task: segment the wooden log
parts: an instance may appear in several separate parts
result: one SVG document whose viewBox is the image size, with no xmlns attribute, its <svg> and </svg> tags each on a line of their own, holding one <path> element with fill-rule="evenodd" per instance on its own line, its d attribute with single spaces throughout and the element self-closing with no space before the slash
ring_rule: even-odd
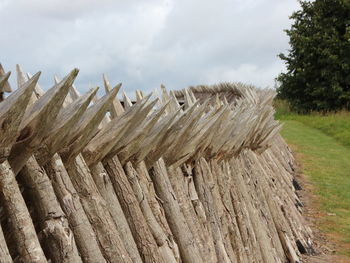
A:
<svg viewBox="0 0 350 263">
<path fill-rule="evenodd" d="M 207 219 L 205 213 L 204 208 L 201 202 L 198 197 L 193 181 L 193 177 L 184 166 L 175 168 L 171 166 L 168 168 L 169 178 L 177 198 L 179 205 L 188 225 L 190 229 L 197 246 L 200 250 L 202 257 L 208 262 L 219 262 L 216 256 L 214 244 L 210 229 L 207 223 Z M 182 170 L 186 171 L 185 174 Z"/>
<path fill-rule="evenodd" d="M 107 262 L 132 262 L 132 261 L 125 248 L 111 216 L 105 201 L 99 192 L 95 184 L 90 171 L 83 158 L 82 155 L 78 155 L 74 160 L 64 162 L 68 173 L 75 188 L 76 188 L 86 214 L 96 233 L 100 247 Z"/>
<path fill-rule="evenodd" d="M 164 262 L 159 252 L 155 239 L 154 239 L 140 207 L 139 203 L 124 171 L 122 166 L 117 157 L 112 158 L 108 158 L 103 161 L 104 166 L 109 175 L 129 225 L 141 256 L 143 262 Z"/>
<path fill-rule="evenodd" d="M 233 189 L 232 180 L 235 180 L 234 176 L 231 172 L 229 165 L 226 163 L 222 163 L 222 173 L 220 170 L 216 160 L 211 160 L 210 163 L 211 170 L 213 174 L 216 179 L 219 190 L 225 211 L 224 209 L 225 216 L 224 219 L 226 219 L 226 215 L 228 216 L 228 220 L 223 220 L 223 226 L 227 228 L 227 232 L 223 234 L 225 237 L 230 239 L 230 242 L 226 241 L 226 242 L 231 244 L 233 251 L 237 258 L 237 262 L 244 262 L 249 263 L 248 254 L 252 257 L 252 254 L 245 245 L 242 238 L 237 220 L 238 215 L 237 215 L 233 206 L 233 202 L 238 200 L 232 200 L 231 189 L 232 187 Z"/>
<path fill-rule="evenodd" d="M 11 263 L 13 262 L 8 249 L 4 235 L 1 225 L 0 226 L 0 256 L 1 262 L 6 263 Z"/>
<path fill-rule="evenodd" d="M 248 186 L 244 181 L 243 174 L 237 174 L 236 179 L 237 185 L 236 189 L 240 189 L 244 201 L 246 205 L 249 216 L 251 220 L 252 229 L 256 235 L 256 239 L 259 245 L 260 249 L 264 262 L 278 262 L 275 256 L 274 247 L 270 246 L 271 240 L 266 230 L 265 225 L 261 224 L 261 220 L 259 220 L 259 215 L 253 206 L 254 202 L 249 200 L 252 198 L 249 195 Z"/>
<path fill-rule="evenodd" d="M 98 126 L 104 117 L 108 108 L 115 97 L 121 86 L 116 86 L 111 93 L 108 94 L 103 97 L 96 103 L 89 108 L 84 114 L 80 120 L 76 125 L 71 131 L 69 135 L 71 141 L 69 146 L 64 149 L 60 152 L 61 156 L 66 162 L 73 161 L 78 154 L 82 151 L 91 139 L 97 132 Z"/>
<path fill-rule="evenodd" d="M 154 162 L 160 158 L 162 153 L 159 151 L 157 156 L 157 150 L 161 147 L 161 143 L 164 139 L 164 137 L 176 118 L 177 118 L 179 113 L 181 109 L 179 109 L 173 113 L 169 113 L 169 115 L 164 116 L 157 125 L 157 126 L 153 128 L 150 132 L 149 136 L 145 139 L 143 143 L 143 147 L 140 151 L 135 161 L 136 162 L 144 161 L 147 165 L 145 166 L 151 167 Z"/>
<path fill-rule="evenodd" d="M 40 72 L 35 75 L 35 76 L 25 83 L 22 89 L 18 89 L 9 96 L 5 101 L 0 104 L 0 125 L 1 129 L 0 138 L 0 162 L 4 161 L 9 156 L 11 147 L 16 140 L 19 133 L 19 127 L 25 112 L 27 105 L 29 102 L 30 97 L 33 92 L 36 83 L 40 75 Z"/>
<path fill-rule="evenodd" d="M 140 127 L 150 111 L 155 105 L 157 101 L 158 100 L 149 101 L 149 99 L 151 95 L 150 95 L 145 98 L 144 99 L 144 103 L 141 102 L 140 114 L 137 115 L 137 118 L 132 121 L 129 126 L 126 132 L 125 131 L 125 136 L 119 140 L 117 142 L 110 151 L 108 155 L 105 157 L 112 157 L 118 153 L 123 149 L 130 143 L 131 143 L 140 132 Z M 129 110 L 133 107 L 131 106 L 130 105 Z"/>
<path fill-rule="evenodd" d="M 124 109 L 121 104 L 119 100 L 117 99 L 113 100 L 113 101 L 109 110 L 110 110 L 110 112 L 112 119 L 120 115 L 124 112 Z M 106 75 L 104 73 L 103 77 L 104 85 L 106 94 L 108 94 L 111 92 L 112 88 L 108 80 Z"/>
<path fill-rule="evenodd" d="M 2 66 L 0 62 L 0 79 L 2 79 L 0 87 L 0 92 L 12 92 L 11 86 L 10 85 L 6 79 L 6 78 L 8 79 L 11 73 L 12 72 L 5 73 L 3 66 Z"/>
<path fill-rule="evenodd" d="M 47 263 L 47 261 L 44 254 L 35 231 L 34 226 L 24 200 L 19 189 L 15 176 L 8 162 L 6 161 L 0 164 L 0 190 L 2 197 L 4 206 L 6 210 L 8 217 L 11 222 L 11 228 L 17 243 L 16 247 L 21 261 L 24 262 Z"/>
<path fill-rule="evenodd" d="M 84 263 L 94 263 L 99 262 L 104 263 L 108 262 L 104 258 L 100 249 L 98 240 L 85 212 L 81 203 L 79 195 L 74 187 L 63 163 L 58 154 L 55 154 L 51 160 L 44 165 L 46 171 L 51 180 L 55 193 L 60 204 L 67 217 L 70 226 L 73 232 L 76 243 L 82 259 Z"/>
<path fill-rule="evenodd" d="M 38 83 L 37 83 L 35 87 L 35 88 L 34 92 L 36 97 L 39 98 L 44 95 L 45 92 L 41 89 Z M 32 78 L 32 74 L 31 73 L 27 73 L 27 79 L 31 79 Z"/>
<path fill-rule="evenodd" d="M 211 190 L 213 182 L 209 181 L 207 184 L 208 179 L 210 180 L 210 171 L 207 164 L 202 157 L 196 164 L 194 168 L 194 180 L 197 192 L 199 197 L 202 202 L 208 219 L 210 223 L 210 227 L 213 238 L 216 254 L 219 262 L 231 262 L 229 256 L 225 247 L 222 234 L 220 228 L 220 224 L 216 208 L 218 204 L 214 201 L 216 201 Z"/>
<path fill-rule="evenodd" d="M 132 106 L 132 103 L 130 99 L 126 94 L 127 93 L 123 92 L 123 97 L 124 109 L 126 110 Z"/>
<path fill-rule="evenodd" d="M 265 170 L 262 166 L 262 160 L 257 158 L 256 154 L 252 152 L 247 152 L 246 158 L 248 162 L 250 160 L 256 165 L 256 169 L 255 169 L 250 173 L 253 177 L 259 170 L 259 174 L 255 176 L 254 180 L 258 182 L 257 184 L 258 192 L 262 192 L 261 196 L 259 196 L 259 200 L 260 199 L 266 200 L 268 207 L 268 211 L 264 213 L 266 218 L 268 216 L 272 217 L 267 221 L 273 224 L 270 228 L 270 233 L 275 235 L 273 239 L 274 244 L 280 254 L 280 258 L 287 254 L 287 258 L 292 262 L 301 261 L 297 255 L 297 249 L 295 244 L 294 249 L 292 245 L 291 246 L 291 241 L 288 235 L 291 237 L 291 232 L 288 228 L 288 225 L 286 221 L 282 212 L 274 201 L 271 190 L 266 180 L 269 177 L 265 174 Z M 267 212 L 271 213 L 269 216 Z M 279 241 L 281 243 L 276 243 Z"/>
<path fill-rule="evenodd" d="M 140 160 L 139 156 L 141 155 L 142 150 L 144 146 L 144 141 L 149 135 L 152 129 L 163 115 L 168 105 L 168 102 L 159 109 L 154 112 L 149 116 L 145 120 L 137 129 L 135 132 L 135 136 L 131 139 L 129 143 L 127 143 L 123 150 L 118 153 L 119 160 L 123 163 L 129 160 L 135 161 Z M 150 107 L 144 109 L 143 112 L 147 112 L 148 108 L 149 110 L 153 107 L 150 103 Z"/>
<path fill-rule="evenodd" d="M 11 92 L 12 90 L 8 87 L 10 87 L 8 83 L 8 80 L 11 74 L 11 72 L 7 72 L 7 73 L 3 75 L 0 72 L 0 92 L 3 93 L 6 91 L 7 92 Z"/>
<path fill-rule="evenodd" d="M 131 176 L 135 171 L 129 164 L 129 173 L 131 186 L 133 187 L 136 195 L 135 197 L 139 199 L 142 211 L 148 221 L 153 235 L 161 249 L 160 252 L 162 254 L 164 262 L 176 262 L 178 258 L 177 246 L 172 241 L 165 237 L 148 204 L 140 198 L 144 198 L 147 193 L 146 188 L 142 193 L 142 189 L 138 187 L 139 185 L 135 177 Z M 139 111 L 137 107 L 137 112 L 142 112 L 141 117 L 131 120 L 132 125 L 128 128 L 126 132 L 131 131 L 145 118 L 156 102 L 152 102 L 149 106 L 146 106 L 150 97 L 151 96 L 145 97 L 140 92 L 138 101 L 136 105 L 140 104 Z M 111 108 L 111 112 L 112 118 L 116 118 L 124 113 L 124 110 L 119 101 L 114 101 Z M 106 167 L 116 167 L 120 171 L 123 178 L 125 178 L 119 159 L 107 157 L 105 160 Z M 135 206 L 135 210 L 130 212 L 128 217 L 131 225 L 138 225 L 140 222 L 132 222 L 133 215 L 140 215 L 140 211 Z M 104 75 L 104 80 L 106 92 L 108 93 L 110 89 L 109 82 Z M 124 95 L 125 103 L 130 104 L 128 110 L 136 106 L 131 106 L 131 102 Z M 143 235 L 150 238 L 148 230 L 145 226 Z M 165 106 L 156 117 L 160 117 L 166 108 Z M 113 169 L 111 169 L 110 174 L 115 181 L 115 175 L 112 175 Z M 109 154 L 109 156 L 114 156 L 113 150 Z M 116 182 L 114 182 L 115 187 L 118 187 Z M 135 200 L 133 196 L 131 196 L 131 200 Z M 170 243 L 173 249 L 169 248 Z M 152 122 L 149 126 L 153 126 Z M 139 246 L 143 247 L 141 243 Z M 173 255 L 172 249 L 175 253 Z"/>
<path fill-rule="evenodd" d="M 41 242 L 45 250 L 47 257 L 54 263 L 77 263 L 82 262 L 78 252 L 73 234 L 68 224 L 66 216 L 62 210 L 55 195 L 51 182 L 45 171 L 40 167 L 33 156 L 28 159 L 26 164 L 21 170 L 20 175 L 24 180 L 26 185 L 30 190 L 33 203 L 36 209 L 35 210 L 39 220 L 40 231 L 43 235 Z"/>
<path fill-rule="evenodd" d="M 149 198 L 148 193 L 143 191 L 144 189 L 142 188 L 138 179 L 139 176 L 137 172 L 134 168 L 131 162 L 127 162 L 124 167 L 127 177 L 131 186 L 140 205 L 142 212 L 149 227 L 156 242 L 159 249 L 159 252 L 163 258 L 163 262 L 176 263 L 177 261 L 171 247 L 171 240 L 167 236 L 157 221 L 150 207 L 149 202 Z"/>
<path fill-rule="evenodd" d="M 66 78 L 49 90 L 32 105 L 26 112 L 20 127 L 22 130 L 22 135 L 23 139 L 18 140 L 13 146 L 8 160 L 16 175 L 21 169 L 27 160 L 32 154 L 35 148 L 39 146 L 48 134 L 49 128 L 59 112 L 70 86 L 79 72 L 75 68 Z"/>
<path fill-rule="evenodd" d="M 215 209 L 219 219 L 221 235 L 222 236 L 226 252 L 230 259 L 234 262 L 239 262 L 240 260 L 239 254 L 235 252 L 235 247 L 233 247 L 232 236 L 234 229 L 232 229 L 232 226 L 235 221 L 232 222 L 227 210 L 229 210 L 225 206 L 224 201 L 221 195 L 218 182 L 218 178 L 222 176 L 222 170 L 218 167 L 214 165 L 212 166 L 207 162 L 205 160 L 204 164 L 209 168 L 209 172 L 206 177 L 206 181 L 210 187 L 214 201 L 215 204 L 214 209 Z M 215 163 L 215 159 L 210 161 Z"/>
<path fill-rule="evenodd" d="M 18 89 L 21 89 L 26 81 L 28 81 L 29 77 L 24 73 L 20 65 L 18 64 L 16 65 L 17 81 L 17 85 Z M 36 92 L 38 84 L 37 83 L 34 89 L 34 92 L 32 93 L 29 101 L 29 105 L 33 105 L 37 100 L 40 96 L 39 95 L 40 91 L 38 92 Z"/>
<path fill-rule="evenodd" d="M 156 162 L 150 170 L 150 175 L 155 187 L 157 193 L 164 203 L 163 207 L 170 227 L 177 243 L 179 247 L 181 256 L 183 262 L 190 263 L 203 262 L 203 259 L 198 248 L 193 239 L 193 237 L 184 217 L 178 204 L 176 196 L 169 180 L 167 170 L 164 162 L 161 158 L 160 160 Z"/>
<path fill-rule="evenodd" d="M 49 131 L 50 135 L 36 152 L 35 155 L 38 162 L 41 166 L 45 164 L 55 153 L 63 148 L 70 142 L 70 138 L 69 134 L 72 128 L 85 112 L 92 99 L 95 95 L 98 89 L 94 89 L 70 104 L 65 108 L 62 109 L 58 115 L 56 120 L 51 127 Z"/>
<path fill-rule="evenodd" d="M 80 94 L 76 89 L 73 83 L 72 85 L 69 89 L 69 91 L 66 97 L 64 102 L 63 107 L 67 107 L 65 106 L 70 105 L 73 101 L 77 100 L 80 96 Z M 57 84 L 61 81 L 60 80 L 55 74 L 54 79 L 55 84 Z"/>
<path fill-rule="evenodd" d="M 135 123 L 141 123 L 146 117 L 148 113 L 151 109 L 151 107 L 144 108 L 143 106 L 147 104 L 147 100 L 134 105 L 130 109 L 130 110 L 123 114 L 115 118 L 109 123 L 104 126 L 88 144 L 84 150 L 84 157 L 87 163 L 90 165 L 94 164 L 100 161 L 108 155 L 110 156 L 114 156 L 115 152 L 114 148 L 125 147 L 125 142 L 123 145 L 120 141 L 123 139 L 124 141 L 135 128 Z"/>
<path fill-rule="evenodd" d="M 144 162 L 139 162 L 141 163 L 136 164 L 136 170 L 139 175 L 138 180 L 143 192 L 148 198 L 149 205 L 159 225 L 163 230 L 167 238 L 168 245 L 171 249 L 177 262 L 181 262 L 180 252 L 177 244 L 174 239 L 174 237 L 172 233 L 166 218 L 161 199 L 157 195 L 152 181 L 149 174 L 146 166 Z"/>
<path fill-rule="evenodd" d="M 259 241 L 253 229 L 252 220 L 248 210 L 247 205 L 248 200 L 245 196 L 245 189 L 240 189 L 237 183 L 237 179 L 231 181 L 232 187 L 229 189 L 232 201 L 232 204 L 236 218 L 237 223 L 240 233 L 242 242 L 244 246 L 246 255 L 249 263 L 255 261 L 260 262 L 264 262 L 263 259 L 259 244 Z M 242 168 L 238 160 L 234 159 L 231 162 L 232 171 L 234 171 L 234 179 L 242 172 Z"/>
<path fill-rule="evenodd" d="M 142 260 L 128 223 L 121 206 L 113 187 L 112 183 L 107 172 L 100 161 L 97 164 L 90 167 L 91 172 L 96 185 L 99 191 L 106 202 L 107 205 L 119 233 L 123 242 L 125 247 L 134 263 L 142 263 Z"/>
</svg>

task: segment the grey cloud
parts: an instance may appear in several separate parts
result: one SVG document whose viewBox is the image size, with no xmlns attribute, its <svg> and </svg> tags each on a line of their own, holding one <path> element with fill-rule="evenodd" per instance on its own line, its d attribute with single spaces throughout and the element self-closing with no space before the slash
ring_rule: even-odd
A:
<svg viewBox="0 0 350 263">
<path fill-rule="evenodd" d="M 47 88 L 53 84 L 52 78 L 55 73 L 62 76 L 75 67 L 81 68 L 76 84 L 80 90 L 87 90 L 89 85 L 101 85 L 101 73 L 107 73 L 112 83 L 122 82 L 127 92 L 137 89 L 149 91 L 163 83 L 172 88 L 181 88 L 190 85 L 223 81 L 241 81 L 264 87 L 273 85 L 275 76 L 285 68 L 276 55 L 288 49 L 288 40 L 283 31 L 290 23 L 288 16 L 299 7 L 297 1 L 291 0 L 282 1 L 264 0 L 221 0 L 215 1 L 193 0 L 189 1 L 183 0 L 120 1 L 104 0 L 16 0 L 8 1 L 0 0 L 0 22 L 3 26 L 0 44 L 1 56 L 0 61 L 6 69 L 13 71 L 16 63 L 20 63 L 25 70 L 32 72 L 44 70 L 40 83 Z"/>
</svg>

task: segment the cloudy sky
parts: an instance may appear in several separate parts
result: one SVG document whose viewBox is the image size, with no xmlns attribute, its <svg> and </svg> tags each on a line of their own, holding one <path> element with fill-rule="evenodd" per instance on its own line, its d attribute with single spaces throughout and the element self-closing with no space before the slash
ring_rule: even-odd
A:
<svg viewBox="0 0 350 263">
<path fill-rule="evenodd" d="M 40 81 L 42 87 L 52 87 L 54 73 L 61 77 L 75 67 L 81 69 L 75 84 L 80 91 L 85 91 L 92 86 L 102 85 L 101 76 L 103 72 L 107 74 L 112 85 L 122 81 L 125 91 L 130 93 L 136 89 L 151 91 L 163 83 L 170 89 L 179 89 L 191 85 L 216 83 L 222 81 L 240 81 L 262 87 L 273 86 L 275 77 L 284 69 L 283 63 L 276 55 L 289 49 L 288 39 L 283 30 L 290 27 L 289 15 L 300 7 L 296 0 L 171 0 L 125 0 L 0 0 L 0 60 L 6 71 L 11 70 L 15 74 L 15 66 L 18 62 L 26 72 L 34 73 L 40 70 L 43 72 Z M 13 74 L 11 84 L 16 81 Z"/>
</svg>

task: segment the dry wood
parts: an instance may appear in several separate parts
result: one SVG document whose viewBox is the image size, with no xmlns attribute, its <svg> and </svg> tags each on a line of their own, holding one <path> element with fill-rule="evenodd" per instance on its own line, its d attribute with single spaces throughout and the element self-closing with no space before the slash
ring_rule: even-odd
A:
<svg viewBox="0 0 350 263">
<path fill-rule="evenodd" d="M 78 252 L 73 234 L 68 224 L 66 216 L 62 210 L 55 195 L 51 182 L 45 171 L 40 167 L 33 156 L 28 159 L 26 164 L 22 169 L 20 173 L 31 193 L 31 198 L 33 199 L 40 226 L 40 231 L 43 237 L 41 241 L 45 250 L 46 254 L 51 261 L 57 263 L 77 263 L 82 262 Z"/>
<path fill-rule="evenodd" d="M 5 214 L 0 214 L 2 225 L 8 225 L 5 216 L 9 217 L 13 226 L 13 235 L 5 227 L 0 235 L 0 252 L 11 262 L 7 246 L 12 256 L 32 258 L 38 253 L 40 262 L 46 261 L 31 220 L 35 222 L 46 255 L 52 262 L 134 262 L 177 262 L 237 262 L 241 263 L 299 261 L 300 253 L 312 253 L 312 235 L 302 216 L 302 207 L 295 188 L 293 157 L 279 134 L 280 125 L 273 117 L 272 100 L 275 92 L 256 89 L 250 86 L 226 83 L 213 86 L 201 86 L 170 93 L 161 85 L 162 96 L 154 100 L 137 90 L 135 104 L 124 92 L 123 97 L 124 109 L 116 96 L 121 84 L 112 90 L 107 78 L 103 76 L 106 95 L 99 100 L 94 89 L 81 97 L 72 84 L 78 70 L 73 70 L 63 81 L 55 77 L 56 86 L 45 93 L 37 84 L 39 73 L 32 77 L 17 66 L 18 89 L 0 103 L 0 164 L 3 175 L 0 180 Z M 0 67 L 0 96 L 7 88 L 9 75 Z M 23 200 L 13 172 L 17 173 L 22 169 L 19 179 L 24 181 L 22 189 L 27 205 Z M 22 229 L 14 209 L 21 209 L 19 215 L 26 219 L 26 228 Z M 14 198 L 5 190 L 9 188 L 14 191 Z M 30 244 L 24 240 L 34 240 Z"/>
<path fill-rule="evenodd" d="M 210 223 L 210 228 L 213 238 L 216 254 L 219 262 L 231 262 L 231 261 L 225 247 L 223 237 L 220 229 L 220 225 L 219 218 L 217 212 L 215 208 L 218 206 L 211 190 L 213 187 L 213 182 L 210 180 L 211 174 L 207 164 L 205 160 L 201 159 L 195 166 L 195 170 L 194 179 L 195 184 L 198 195 L 203 204 L 207 217 Z"/>
<path fill-rule="evenodd" d="M 233 199 L 231 193 L 231 188 L 233 188 L 232 181 L 234 178 L 229 166 L 226 162 L 222 164 L 222 168 L 220 169 L 217 164 L 216 160 L 211 160 L 210 164 L 212 172 L 216 179 L 216 181 L 224 207 L 223 214 L 224 212 L 224 220 L 223 225 L 226 230 L 224 234 L 226 239 L 226 243 L 231 244 L 234 253 L 237 258 L 237 262 L 249 262 L 248 257 L 247 248 L 244 244 L 237 220 L 238 215 L 236 213 L 232 202 L 237 202 L 237 198 Z"/>
<path fill-rule="evenodd" d="M 178 246 L 174 239 L 174 237 L 168 224 L 162 204 L 162 202 L 157 195 L 152 181 L 146 166 L 144 162 L 139 162 L 141 163 L 136 164 L 136 170 L 139 175 L 138 180 L 144 194 L 147 195 L 149 205 L 158 224 L 160 226 L 167 237 L 167 244 L 171 249 L 174 255 L 177 262 L 181 262 Z"/>
<path fill-rule="evenodd" d="M 93 263 L 97 262 L 106 263 L 106 262 L 99 247 L 99 243 L 95 233 L 85 213 L 78 194 L 74 187 L 62 161 L 56 153 L 51 160 L 44 166 L 47 173 L 51 180 L 55 193 L 60 204 L 67 217 L 70 227 L 73 231 L 79 252 L 84 263 Z"/>
<path fill-rule="evenodd" d="M 139 203 L 144 216 L 148 224 L 154 238 L 159 248 L 159 253 L 162 255 L 164 262 L 175 263 L 177 262 L 174 254 L 171 247 L 171 241 L 165 233 L 162 228 L 157 221 L 150 207 L 149 202 L 149 198 L 148 193 L 144 191 L 141 186 L 138 178 L 139 176 L 132 164 L 129 161 L 124 167 L 125 172 L 137 199 Z"/>
<path fill-rule="evenodd" d="M 113 101 L 110 108 L 110 113 L 112 118 L 114 118 L 120 115 L 124 110 L 119 100 L 113 100 Z M 106 94 L 107 94 L 111 92 L 112 88 L 108 80 L 106 75 L 103 75 L 103 78 L 105 90 Z"/>
<path fill-rule="evenodd" d="M 50 135 L 36 152 L 36 158 L 40 165 L 44 164 L 58 151 L 68 144 L 71 138 L 68 136 L 71 129 L 81 117 L 85 112 L 92 99 L 95 95 L 98 89 L 94 89 L 83 96 L 76 100 L 66 107 L 60 111 L 54 124 L 51 126 L 49 131 Z"/>
<path fill-rule="evenodd" d="M 134 263 L 143 263 L 141 258 L 131 231 L 126 218 L 123 211 L 113 187 L 112 183 L 107 172 L 104 168 L 100 162 L 90 167 L 93 178 L 98 189 L 107 204 L 108 208 L 115 223 L 118 231 L 120 235 L 125 247 Z"/>
<path fill-rule="evenodd" d="M 2 93 L 7 92 L 11 92 L 12 90 L 11 91 L 10 87 L 8 83 L 8 80 L 11 74 L 11 72 L 7 72 L 7 73 L 3 75 L 1 73 L 1 69 L 0 72 L 0 92 Z"/>
<path fill-rule="evenodd" d="M 7 72 L 6 74 L 3 67 L 0 62 L 0 92 L 12 92 L 11 86 L 10 85 L 7 80 L 8 80 L 9 76 L 10 76 L 11 72 Z"/>
<path fill-rule="evenodd" d="M 24 138 L 13 145 L 9 158 L 9 162 L 16 175 L 25 164 L 27 160 L 33 152 L 35 148 L 39 146 L 48 134 L 49 127 L 56 118 L 67 94 L 68 90 L 78 73 L 78 69 L 75 69 L 62 81 L 49 90 L 32 105 L 27 109 L 20 127 L 22 135 Z"/>
<path fill-rule="evenodd" d="M 158 250 L 156 242 L 152 235 L 148 225 L 143 214 L 136 196 L 129 182 L 121 164 L 117 157 L 105 159 L 104 162 L 104 166 L 109 175 L 112 182 L 120 203 L 123 209 L 125 215 L 127 219 L 135 241 L 142 258 L 143 262 L 163 262 Z"/>
<path fill-rule="evenodd" d="M 69 146 L 61 152 L 61 155 L 65 161 L 72 161 L 85 147 L 91 139 L 96 133 L 99 125 L 103 118 L 110 104 L 115 97 L 121 86 L 116 86 L 111 92 L 100 99 L 85 112 L 80 120 L 76 125 L 70 132 L 69 136 L 71 141 Z"/>
<path fill-rule="evenodd" d="M 202 257 L 209 262 L 218 262 L 215 251 L 213 239 L 211 232 L 207 223 L 207 219 L 205 213 L 204 208 L 199 198 L 193 182 L 193 178 L 190 172 L 184 166 L 180 168 L 169 167 L 169 178 L 175 193 L 178 200 L 179 205 L 188 225 L 190 229 L 194 239 L 197 245 L 200 250 Z"/>
<path fill-rule="evenodd" d="M 12 170 L 9 163 L 6 161 L 0 164 L 0 189 L 4 207 L 5 207 L 8 217 L 11 222 L 11 229 L 17 242 L 16 246 L 21 262 L 46 263 L 47 261 L 41 247 L 35 231 L 34 226 L 29 214 L 27 207 L 23 198 Z"/>
<path fill-rule="evenodd" d="M 12 263 L 12 259 L 9 252 L 5 239 L 1 225 L 0 226 L 0 256 L 1 262 L 6 263 Z"/>
<path fill-rule="evenodd" d="M 83 206 L 85 212 L 89 220 L 92 225 L 98 239 L 98 241 L 104 256 L 108 262 L 132 262 L 132 261 L 126 250 L 118 232 L 115 224 L 110 214 L 105 201 L 99 192 L 94 182 L 90 171 L 82 156 L 78 155 L 75 159 L 69 162 L 65 162 L 65 166 L 73 184 L 73 185 L 77 191 Z"/>
<path fill-rule="evenodd" d="M 33 92 L 36 83 L 40 75 L 40 71 L 32 78 L 25 83 L 22 89 L 18 89 L 9 96 L 5 101 L 0 104 L 0 124 L 1 129 L 0 138 L 0 163 L 4 160 L 9 156 L 12 145 L 16 140 L 16 138 L 19 132 L 19 127 L 30 99 L 30 97 Z"/>
<path fill-rule="evenodd" d="M 96 163 L 106 157 L 106 155 L 113 156 L 115 155 L 115 148 L 119 149 L 124 146 L 125 148 L 125 141 L 135 128 L 135 123 L 138 124 L 142 122 L 146 117 L 148 113 L 151 109 L 151 107 L 143 107 L 147 104 L 147 100 L 134 105 L 126 112 L 115 118 L 110 122 L 103 127 L 89 143 L 84 150 L 84 155 L 85 159 L 89 165 Z"/>
<path fill-rule="evenodd" d="M 167 170 L 164 161 L 161 159 L 155 163 L 151 169 L 150 175 L 153 182 L 155 186 L 156 191 L 158 195 L 164 203 L 163 204 L 164 210 L 170 227 L 177 243 L 179 247 L 181 256 L 184 262 L 189 263 L 203 262 L 203 258 L 202 258 L 199 250 L 193 239 L 193 237 L 184 217 L 178 204 L 176 196 L 169 180 Z"/>
</svg>

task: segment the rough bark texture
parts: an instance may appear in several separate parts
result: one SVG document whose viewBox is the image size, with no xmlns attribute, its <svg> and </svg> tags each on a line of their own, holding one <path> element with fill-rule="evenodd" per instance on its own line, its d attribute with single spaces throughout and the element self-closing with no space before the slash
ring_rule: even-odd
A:
<svg viewBox="0 0 350 263">
<path fill-rule="evenodd" d="M 79 155 L 65 166 L 75 188 L 76 189 L 81 201 L 85 212 L 95 232 L 103 254 L 108 262 L 132 262 L 132 261 L 126 250 L 117 230 L 106 204 L 98 190 L 94 182 L 90 171 L 81 155 Z"/>
<path fill-rule="evenodd" d="M 12 259 L 9 252 L 5 239 L 1 225 L 0 226 L 0 256 L 1 262 L 6 263 L 12 263 Z"/>
<path fill-rule="evenodd" d="M 141 263 L 142 261 L 134 239 L 127 221 L 123 211 L 113 187 L 112 183 L 108 174 L 100 161 L 98 164 L 91 167 L 91 172 L 97 187 L 102 196 L 106 202 L 109 210 L 113 218 L 117 228 L 125 247 L 134 263 Z"/>
<path fill-rule="evenodd" d="M 211 231 L 213 238 L 216 254 L 219 262 L 230 262 L 230 260 L 224 245 L 223 237 L 221 232 L 219 218 L 216 209 L 218 205 L 213 195 L 213 183 L 211 179 L 211 173 L 207 166 L 206 160 L 200 160 L 195 167 L 194 181 L 196 186 L 199 197 L 203 203 L 207 218 L 208 218 Z M 206 174 L 207 178 L 204 178 Z"/>
<path fill-rule="evenodd" d="M 115 190 L 118 196 L 118 198 L 128 222 L 139 251 L 144 262 L 163 262 L 162 257 L 160 256 L 156 242 L 151 233 L 151 232 L 139 205 L 139 203 L 135 194 L 119 161 L 117 157 L 113 157 L 115 158 L 105 160 L 104 164 L 107 171 L 113 184 Z"/>
<path fill-rule="evenodd" d="M 50 180 L 45 171 L 45 170 L 40 167 L 33 156 L 28 159 L 26 164 L 22 169 L 20 173 L 31 193 L 31 195 L 39 221 L 40 227 L 40 231 L 43 237 L 41 241 L 48 259 L 56 263 L 77 263 L 82 262 L 77 249 L 74 236 L 69 226 L 66 216 L 62 210 L 57 199 Z"/>
<path fill-rule="evenodd" d="M 162 255 L 164 262 L 176 263 L 175 256 L 170 246 L 171 241 L 170 241 L 157 221 L 150 207 L 149 202 L 149 197 L 147 192 L 143 190 L 138 179 L 139 175 L 134 168 L 132 164 L 129 161 L 124 167 L 125 172 L 137 199 L 140 205 L 141 209 L 153 236 L 159 248 L 159 253 Z"/>
<path fill-rule="evenodd" d="M 200 250 L 201 255 L 209 262 L 217 262 L 217 257 L 215 251 L 214 245 L 213 238 L 207 223 L 207 219 L 205 213 L 202 203 L 199 199 L 196 189 L 195 189 L 192 175 L 188 173 L 187 169 L 185 167 L 179 168 L 169 167 L 169 178 L 177 198 L 181 211 L 183 214 L 190 229 L 197 246 Z"/>
<path fill-rule="evenodd" d="M 164 203 L 163 204 L 164 210 L 170 227 L 179 246 L 181 256 L 184 262 L 189 262 L 198 263 L 203 261 L 198 248 L 194 240 L 190 230 L 182 213 L 175 194 L 168 177 L 167 169 L 163 160 L 161 159 L 155 163 L 151 170 L 151 178 L 155 186 L 156 191 L 159 196 Z"/>
<path fill-rule="evenodd" d="M 6 161 L 0 164 L 0 187 L 2 200 L 9 218 L 14 236 L 17 243 L 17 248 L 20 259 L 20 261 L 25 262 L 46 263 L 47 261 L 41 247 L 35 231 L 33 223 L 19 188 L 14 174 L 8 162 Z"/>
<path fill-rule="evenodd" d="M 73 231 L 77 246 L 84 263 L 94 263 L 96 262 L 107 263 L 101 252 L 95 233 L 81 204 L 79 196 L 74 187 L 62 161 L 60 157 L 56 154 L 44 167 L 51 180 L 55 193 L 67 217 L 70 227 Z"/>
<path fill-rule="evenodd" d="M 137 91 L 135 103 L 124 92 L 123 105 L 115 98 L 122 84 L 112 88 L 104 75 L 106 95 L 98 99 L 95 88 L 81 96 L 72 85 L 78 71 L 74 69 L 62 82 L 57 79 L 54 87 L 45 92 L 37 85 L 40 72 L 32 77 L 17 66 L 17 89 L 3 100 L 1 92 L 12 92 L 8 83 L 10 72 L 5 72 L 0 64 L 0 190 L 1 196 L 0 219 L 0 262 L 13 262 L 92 263 L 241 263 L 264 262 L 268 263 L 299 262 L 302 253 L 313 253 L 311 232 L 302 216 L 303 208 L 297 193 L 299 188 L 294 176 L 294 159 L 288 147 L 278 133 L 281 126 L 274 118 L 273 102 L 274 92 L 270 90 L 260 90 L 242 84 L 226 83 L 210 86 L 198 86 L 170 93 L 162 86 L 159 98 Z"/>
</svg>

